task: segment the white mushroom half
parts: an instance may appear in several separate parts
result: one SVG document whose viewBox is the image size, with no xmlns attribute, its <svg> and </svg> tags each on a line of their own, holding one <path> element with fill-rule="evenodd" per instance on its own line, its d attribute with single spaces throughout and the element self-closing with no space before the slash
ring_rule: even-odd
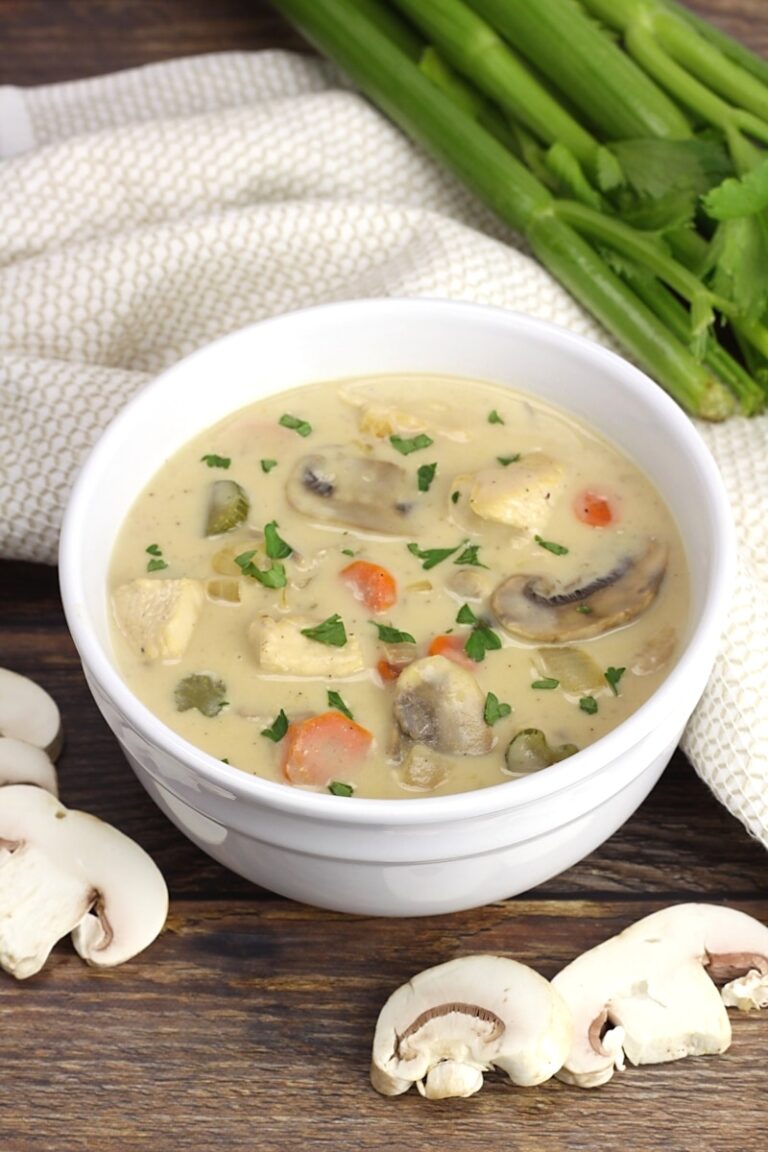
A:
<svg viewBox="0 0 768 1152">
<path fill-rule="evenodd" d="M 47 753 L 40 748 L 21 740 L 10 737 L 0 737 L 0 787 L 15 784 L 28 784 L 43 788 L 54 795 L 58 795 L 57 773 L 54 766 Z"/>
<path fill-rule="evenodd" d="M 740 911 L 707 904 L 685 904 L 662 910 L 643 919 L 579 957 L 556 975 L 552 982 L 574 1014 L 574 1043 L 557 1078 L 584 1088 L 596 1087 L 610 1080 L 615 1068 L 623 1069 L 623 1055 L 634 1065 L 672 1061 L 688 1055 L 722 1054 L 731 1042 L 731 1030 L 724 1000 L 743 1009 L 768 1005 L 768 928 Z M 721 996 L 714 979 L 730 979 Z M 747 980 L 732 979 L 746 973 Z"/>
<path fill-rule="evenodd" d="M 24 676 L 5 668 L 0 668 L 0 736 L 12 737 L 45 750 L 52 760 L 56 759 L 62 747 L 62 730 L 59 710 L 54 700 L 39 684 Z"/>
<path fill-rule="evenodd" d="M 147 947 L 162 929 L 167 914 L 168 892 L 160 871 L 144 850 L 115 828 L 86 813 L 67 809 L 49 792 L 30 785 L 9 785 L 3 789 L 0 805 L 0 967 L 21 980 L 40 971 L 56 941 L 71 932 L 74 947 L 82 958 L 94 966 L 111 966 L 122 963 Z"/>
<path fill-rule="evenodd" d="M 393 709 L 400 732 L 411 741 L 446 754 L 469 756 L 482 755 L 490 750 L 493 740 L 492 732 L 484 718 L 485 696 L 472 673 L 467 669 L 440 655 L 415 660 L 402 671 L 397 681 Z"/>
<path fill-rule="evenodd" d="M 536 1085 L 550 1078 L 561 1065 L 570 1047 L 572 1023 L 568 1009 L 550 983 L 531 968 L 505 957 L 481 954 L 457 959 L 421 972 L 391 995 L 379 1014 L 373 1044 L 371 1080 L 376 1090 L 389 1097 L 403 1093 L 415 1083 L 421 1094 L 431 1099 L 472 1095 L 482 1087 L 484 1072 L 495 1067 L 505 1072 L 514 1083 L 523 1086 Z"/>
</svg>

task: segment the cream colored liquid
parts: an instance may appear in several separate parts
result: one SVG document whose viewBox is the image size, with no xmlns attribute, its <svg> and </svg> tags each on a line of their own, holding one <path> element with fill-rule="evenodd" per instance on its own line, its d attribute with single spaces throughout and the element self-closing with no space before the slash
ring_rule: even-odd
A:
<svg viewBox="0 0 768 1152">
<path fill-rule="evenodd" d="M 205 582 L 216 576 L 213 558 L 231 545 L 236 553 L 255 547 L 265 524 L 274 520 L 295 553 L 284 562 L 289 585 L 276 591 L 240 575 L 237 605 L 207 598 L 187 649 L 178 660 L 146 662 L 115 626 L 112 641 L 126 683 L 166 724 L 194 744 L 246 772 L 281 781 L 282 748 L 260 734 L 283 708 L 289 719 L 328 710 L 327 689 L 338 691 L 358 722 L 374 734 L 372 750 L 350 780 L 357 796 L 406 798 L 426 794 L 403 787 L 393 750 L 396 725 L 391 711 L 395 686 L 383 683 L 375 669 L 384 652 L 371 619 L 413 634 L 421 656 L 438 633 L 470 634 L 455 618 L 466 597 L 447 588 L 462 569 L 454 563 L 462 549 L 427 572 L 406 546 L 411 541 L 428 550 L 477 543 L 483 568 L 471 568 L 490 591 L 513 572 L 535 573 L 566 585 L 610 571 L 622 557 L 640 552 L 650 537 L 663 541 L 670 551 L 666 574 L 654 603 L 636 621 L 600 637 L 573 642 L 602 669 L 626 667 L 616 696 L 607 683 L 591 693 L 599 709 L 591 716 L 579 706 L 580 694 L 532 689 L 532 682 L 541 678 L 534 645 L 515 639 L 488 618 L 504 645 L 472 668 L 482 690 L 511 705 L 511 713 L 492 726 L 493 748 L 485 755 L 450 757 L 448 778 L 429 794 L 458 792 L 510 781 L 503 754 L 515 733 L 524 728 L 542 729 L 550 744 L 572 743 L 582 748 L 619 724 L 655 690 L 675 660 L 672 651 L 655 671 L 637 675 L 638 656 L 661 637 L 682 637 L 687 613 L 687 573 L 681 542 L 664 503 L 640 471 L 598 436 L 554 410 L 507 389 L 479 382 L 418 376 L 352 383 L 315 385 L 270 398 L 232 415 L 185 446 L 164 466 L 136 502 L 122 528 L 110 567 L 110 589 L 146 575 L 148 545 L 157 544 L 168 567 L 151 575 L 153 579 L 189 577 Z M 381 535 L 339 523 L 319 523 L 296 511 L 286 498 L 285 484 L 295 461 L 332 444 L 401 466 L 408 475 L 413 508 L 401 536 Z M 556 556 L 525 534 L 468 514 L 465 497 L 453 504 L 457 476 L 499 466 L 496 458 L 521 453 L 521 462 L 540 451 L 557 461 L 562 476 L 540 536 L 569 550 Z M 265 674 L 248 630 L 261 613 L 306 615 L 319 622 L 337 612 L 362 649 L 365 669 L 346 679 Z M 388 439 L 359 430 L 368 395 L 380 405 L 426 413 L 423 422 L 434 444 L 406 456 L 396 453 Z M 398 603 L 377 617 L 342 584 L 338 572 L 352 561 L 346 551 L 384 566 L 397 578 Z M 203 528 L 210 485 L 219 478 L 238 481 L 251 500 L 247 524 L 227 534 L 206 539 Z M 189 673 L 210 673 L 225 682 L 227 705 L 214 718 L 176 710 L 174 687 Z M 573 500 L 584 488 L 608 494 L 617 517 L 609 527 L 590 527 L 574 516 Z M 277 423 L 285 412 L 310 422 L 312 433 L 305 438 Z M 438 470 L 428 492 L 418 491 L 417 468 L 436 461 Z M 227 471 L 209 468 L 200 458 L 209 452 L 232 459 Z M 470 602 L 475 615 L 488 615 L 488 597 Z M 278 461 L 266 474 L 261 459 Z M 488 422 L 494 409 L 504 423 Z"/>
</svg>

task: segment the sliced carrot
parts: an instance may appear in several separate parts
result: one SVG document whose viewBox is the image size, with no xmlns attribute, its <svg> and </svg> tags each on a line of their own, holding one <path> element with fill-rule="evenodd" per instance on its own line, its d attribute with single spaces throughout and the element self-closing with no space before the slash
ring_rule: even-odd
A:
<svg viewBox="0 0 768 1152">
<path fill-rule="evenodd" d="M 468 636 L 460 634 L 443 634 L 435 637 L 429 646 L 428 656 L 441 655 L 465 667 L 476 669 L 476 665 L 466 652 L 464 647 Z"/>
<path fill-rule="evenodd" d="M 615 517 L 614 511 L 608 499 L 594 492 L 588 490 L 579 494 L 573 505 L 575 514 L 580 521 L 590 526 L 597 527 L 605 527 L 612 523 Z"/>
<path fill-rule="evenodd" d="M 385 611 L 397 602 L 397 586 L 394 578 L 388 570 L 377 564 L 362 560 L 356 560 L 340 571 L 340 577 L 356 598 L 364 603 L 367 608 L 375 612 Z"/>
<path fill-rule="evenodd" d="M 294 784 L 324 786 L 334 779 L 345 778 L 357 769 L 369 750 L 373 738 L 372 733 L 338 711 L 332 710 L 290 724 L 284 739 L 282 769 L 287 780 Z"/>
<path fill-rule="evenodd" d="M 409 662 L 397 663 L 382 658 L 377 663 L 377 672 L 384 683 L 391 683 L 397 680 L 399 676 Z"/>
</svg>

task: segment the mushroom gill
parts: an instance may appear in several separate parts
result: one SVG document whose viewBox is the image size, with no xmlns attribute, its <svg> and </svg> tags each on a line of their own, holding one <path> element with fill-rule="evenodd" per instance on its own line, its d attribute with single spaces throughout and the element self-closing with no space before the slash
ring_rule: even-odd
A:
<svg viewBox="0 0 768 1152">
<path fill-rule="evenodd" d="M 329 447 L 320 452 L 302 457 L 296 462 L 287 481 L 286 492 L 289 502 L 297 511 L 315 520 L 340 522 L 374 532 L 395 535 L 413 531 L 412 515 L 413 505 L 408 489 L 407 472 L 397 464 L 355 454 L 341 447 Z"/>
<path fill-rule="evenodd" d="M 609 572 L 580 585 L 559 586 L 538 575 L 526 573 L 510 576 L 497 587 L 491 599 L 491 606 L 500 624 L 508 633 L 522 639 L 542 643 L 557 643 L 596 636 L 627 623 L 642 614 L 655 599 L 666 571 L 668 553 L 665 544 L 652 538 L 640 555 L 625 557 Z"/>
</svg>

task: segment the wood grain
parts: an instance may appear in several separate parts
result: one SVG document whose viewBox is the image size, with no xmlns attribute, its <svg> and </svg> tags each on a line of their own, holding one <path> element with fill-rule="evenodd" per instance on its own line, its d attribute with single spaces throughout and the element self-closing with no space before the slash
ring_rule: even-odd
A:
<svg viewBox="0 0 768 1152">
<path fill-rule="evenodd" d="M 67 802 L 112 821 L 150 850 L 168 878 L 172 903 L 167 930 L 145 955 L 117 970 L 101 972 L 85 968 L 65 941 L 40 975 L 22 984 L 0 979 L 4 1059 L 0 1111 L 0 1152 L 174 1152 L 332 1150 L 450 1152 L 652 1152 L 696 1152 L 705 1147 L 764 1152 L 768 1117 L 768 1020 L 738 1015 L 729 1054 L 628 1071 L 596 1093 L 552 1082 L 535 1089 L 519 1090 L 494 1073 L 474 1100 L 427 1103 L 414 1093 L 392 1101 L 377 1097 L 366 1080 L 370 1045 L 378 1009 L 392 989 L 422 967 L 477 950 L 510 954 L 550 976 L 576 954 L 666 903 L 688 900 L 728 902 L 768 922 L 765 852 L 713 798 L 680 753 L 641 809 L 606 845 L 567 872 L 524 896 L 465 913 L 407 921 L 369 919 L 320 911 L 283 900 L 236 877 L 202 855 L 165 820 L 134 779 L 89 695 L 61 611 L 54 569 L 0 563 L 0 663 L 39 679 L 59 701 L 68 734 L 59 769 Z M 301 41 L 264 2 L 221 0 L 0 0 L 0 83 L 38 83 L 80 77 L 191 53 L 272 46 L 301 48 Z M 768 54 L 765 0 L 700 0 L 690 6 Z"/>
</svg>

